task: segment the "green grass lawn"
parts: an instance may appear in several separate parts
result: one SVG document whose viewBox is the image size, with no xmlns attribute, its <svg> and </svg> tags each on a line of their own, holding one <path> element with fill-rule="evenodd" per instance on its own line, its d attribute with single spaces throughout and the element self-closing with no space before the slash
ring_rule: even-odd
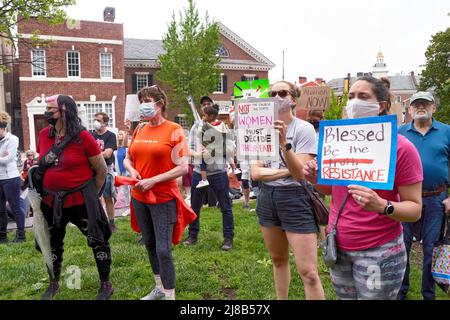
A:
<svg viewBox="0 0 450 320">
<path fill-rule="evenodd" d="M 218 209 L 206 208 L 202 210 L 201 230 L 198 244 L 192 247 L 176 246 L 173 251 L 176 268 L 176 291 L 177 299 L 247 299 L 256 300 L 275 299 L 271 262 L 263 242 L 255 213 L 241 210 L 241 202 L 234 205 L 235 221 L 235 232 L 234 249 L 228 253 L 220 250 L 222 239 L 222 223 L 221 214 Z M 131 231 L 128 217 L 117 220 L 118 230 L 112 237 L 111 242 L 113 260 L 111 277 L 115 290 L 114 299 L 138 299 L 147 294 L 153 287 L 154 283 L 145 248 L 137 243 L 139 236 Z M 47 277 L 41 255 L 34 249 L 34 238 L 30 229 L 27 233 L 28 242 L 18 245 L 12 244 L 0 245 L 0 299 L 38 299 L 47 286 Z M 54 298 L 61 299 L 94 299 L 99 286 L 98 277 L 91 249 L 87 245 L 86 240 L 76 228 L 68 226 L 65 241 L 65 249 L 61 281 L 61 293 Z M 289 299 L 304 299 L 303 286 L 291 258 L 292 280 Z M 327 299 L 336 299 L 325 265 L 319 256 L 319 270 Z M 420 299 L 421 271 L 414 265 L 412 269 L 410 299 Z M 78 266 L 81 271 L 81 290 L 69 289 L 66 284 L 72 274 L 67 273 L 71 266 Z M 439 300 L 447 297 L 437 289 Z"/>
</svg>

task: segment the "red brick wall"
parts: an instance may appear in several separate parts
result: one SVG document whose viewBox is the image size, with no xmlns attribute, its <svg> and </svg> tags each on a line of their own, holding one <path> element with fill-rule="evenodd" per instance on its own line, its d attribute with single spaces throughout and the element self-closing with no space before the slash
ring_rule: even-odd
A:
<svg viewBox="0 0 450 320">
<path fill-rule="evenodd" d="M 125 83 L 99 82 L 68 82 L 20 81 L 20 95 L 24 143 L 24 148 L 29 148 L 30 138 L 26 104 L 38 96 L 45 95 L 62 94 L 71 95 L 77 101 L 90 101 L 90 95 L 95 95 L 97 101 L 111 101 L 113 96 L 116 96 L 115 104 L 116 118 L 116 127 L 123 128 L 125 101 Z M 80 52 L 80 79 L 93 78 L 100 79 L 100 52 L 107 52 L 112 53 L 113 79 L 124 79 L 125 74 L 124 65 L 124 46 L 98 43 L 55 41 L 45 48 L 47 73 L 47 78 L 67 78 L 67 51 L 74 49 Z M 19 22 L 19 33 L 32 33 L 35 29 L 39 29 L 41 35 L 45 35 L 105 39 L 123 41 L 123 25 L 113 23 L 80 21 L 79 28 L 68 28 L 66 24 L 55 26 L 49 26 L 41 24 L 34 20 Z M 31 48 L 22 40 L 19 44 L 19 55 L 21 60 L 29 61 L 31 57 Z M 31 64 L 22 62 L 19 67 L 20 77 L 31 77 Z"/>
<path fill-rule="evenodd" d="M 28 116 L 26 104 L 42 94 L 49 96 L 55 94 L 63 94 L 72 96 L 75 101 L 89 101 L 92 94 L 96 96 L 96 101 L 111 101 L 113 96 L 116 96 L 115 104 L 116 124 L 118 128 L 123 129 L 125 106 L 124 83 L 68 83 L 48 82 L 49 83 L 38 82 L 40 83 L 20 81 L 22 119 L 23 129 L 24 145 L 25 149 L 29 148 L 30 136 L 28 121 Z"/>
<path fill-rule="evenodd" d="M 92 43 L 68 42 L 59 41 L 44 49 L 46 57 L 47 77 L 67 78 L 67 51 L 71 51 L 73 45 L 74 51 L 80 51 L 80 74 L 81 78 L 100 78 L 100 53 L 104 53 L 106 48 L 108 53 L 112 53 L 113 79 L 123 79 L 124 75 L 124 51 L 122 45 L 100 45 Z M 20 73 L 21 77 L 32 77 L 32 67 L 30 63 L 20 63 Z M 19 55 L 22 60 L 27 58 L 28 62 L 31 58 L 31 48 L 24 45 L 19 45 Z"/>
<path fill-rule="evenodd" d="M 256 61 L 253 57 L 248 54 L 239 47 L 237 46 L 232 42 L 228 39 L 222 35 L 220 35 L 222 45 L 228 50 L 230 56 L 227 58 L 230 59 L 247 60 Z"/>
<path fill-rule="evenodd" d="M 18 26 L 18 32 L 22 34 L 32 34 L 35 30 L 39 30 L 39 34 L 45 35 L 72 37 L 94 38 L 98 39 L 119 40 L 123 41 L 123 24 L 118 23 L 83 21 L 79 21 L 79 25 L 73 27 L 66 24 L 48 26 L 44 23 L 39 23 L 37 20 L 32 19 L 21 21 Z"/>
</svg>

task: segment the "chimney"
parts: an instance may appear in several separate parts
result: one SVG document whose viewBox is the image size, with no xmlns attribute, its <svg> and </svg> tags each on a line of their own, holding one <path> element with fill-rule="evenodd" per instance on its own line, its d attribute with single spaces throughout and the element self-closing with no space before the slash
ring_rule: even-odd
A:
<svg viewBox="0 0 450 320">
<path fill-rule="evenodd" d="M 115 20 L 115 8 L 113 7 L 106 7 L 104 10 L 103 14 L 104 16 L 104 21 L 107 22 L 114 22 Z"/>
<path fill-rule="evenodd" d="M 299 84 L 301 85 L 307 82 L 307 77 L 300 76 L 299 79 Z"/>
<path fill-rule="evenodd" d="M 315 82 L 320 85 L 322 85 L 322 83 L 323 79 L 321 78 L 315 78 Z"/>
</svg>

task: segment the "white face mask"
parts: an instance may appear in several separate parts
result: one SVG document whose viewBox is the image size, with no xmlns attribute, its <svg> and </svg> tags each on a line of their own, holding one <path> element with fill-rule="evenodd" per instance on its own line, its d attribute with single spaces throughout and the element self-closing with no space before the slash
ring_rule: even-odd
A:
<svg viewBox="0 0 450 320">
<path fill-rule="evenodd" d="M 157 113 L 159 109 L 156 108 L 156 102 L 142 102 L 139 109 L 140 117 L 145 118 L 154 118 Z"/>
<path fill-rule="evenodd" d="M 348 100 L 346 108 L 347 115 L 349 119 L 355 118 L 359 118 L 370 117 L 378 116 L 380 111 L 380 106 L 378 102 L 372 102 L 354 98 L 355 99 Z"/>
<path fill-rule="evenodd" d="M 93 125 L 94 129 L 98 131 L 99 130 L 102 128 L 102 124 L 98 121 L 96 120 Z"/>
</svg>

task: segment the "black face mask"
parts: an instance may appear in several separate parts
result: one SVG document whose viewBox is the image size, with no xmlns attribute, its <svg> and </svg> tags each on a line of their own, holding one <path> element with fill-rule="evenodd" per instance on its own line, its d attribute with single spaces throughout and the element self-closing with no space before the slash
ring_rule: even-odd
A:
<svg viewBox="0 0 450 320">
<path fill-rule="evenodd" d="M 319 128 L 319 121 L 310 121 L 310 122 L 316 130 L 317 129 Z"/>
<path fill-rule="evenodd" d="M 47 110 L 44 114 L 45 119 L 50 125 L 55 126 L 55 125 L 57 121 L 58 120 L 53 118 L 54 112 L 48 111 Z"/>
</svg>

